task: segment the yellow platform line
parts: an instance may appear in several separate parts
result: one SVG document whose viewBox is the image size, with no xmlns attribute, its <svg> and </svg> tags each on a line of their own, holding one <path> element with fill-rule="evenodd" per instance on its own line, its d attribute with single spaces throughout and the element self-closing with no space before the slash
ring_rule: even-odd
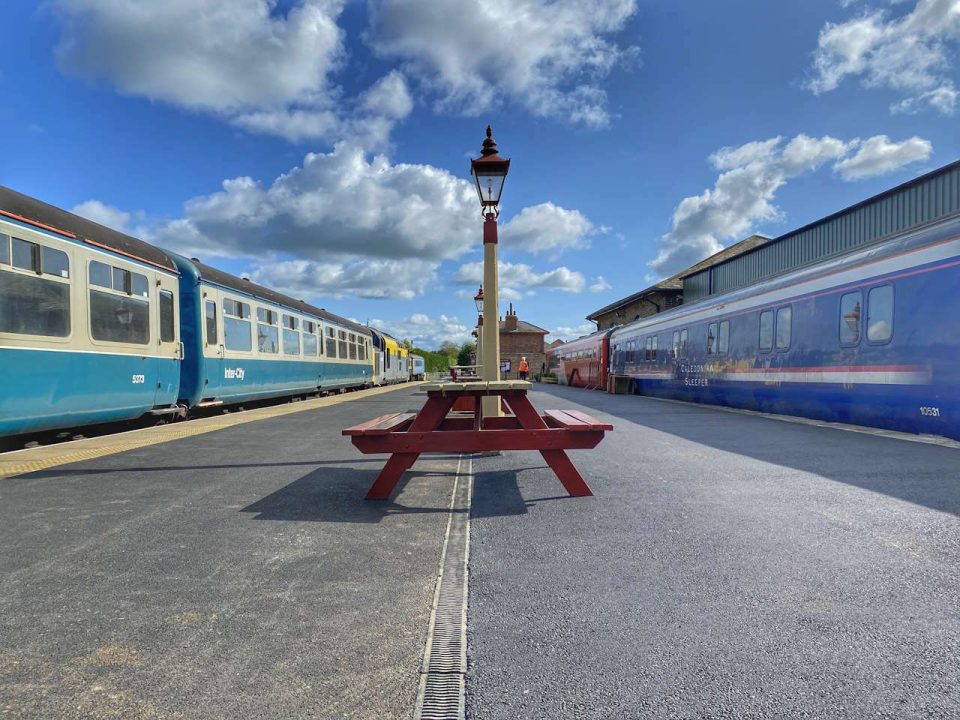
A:
<svg viewBox="0 0 960 720">
<path fill-rule="evenodd" d="M 14 451 L 0 455 L 0 478 L 34 472 L 65 464 L 93 459 L 215 431 L 242 424 L 330 406 L 417 386 L 422 383 L 409 383 L 401 386 L 390 386 L 358 391 L 346 394 L 308 400 L 178 423 L 140 429 L 65 443 Z"/>
</svg>

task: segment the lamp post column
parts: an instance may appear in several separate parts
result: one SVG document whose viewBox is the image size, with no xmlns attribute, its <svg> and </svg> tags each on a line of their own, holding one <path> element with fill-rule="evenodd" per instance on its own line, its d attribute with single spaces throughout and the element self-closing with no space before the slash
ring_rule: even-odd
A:
<svg viewBox="0 0 960 720">
<path fill-rule="evenodd" d="M 498 260 L 497 256 L 498 238 L 497 216 L 493 213 L 486 213 L 483 232 L 484 260 L 483 300 L 484 312 L 484 320 L 481 331 L 482 339 L 482 377 L 484 381 L 496 381 L 500 379 L 499 357 L 500 353 L 499 331 L 498 286 Z M 499 397 L 484 397 L 483 402 L 482 413 L 484 417 L 497 416 L 501 415 Z"/>
</svg>

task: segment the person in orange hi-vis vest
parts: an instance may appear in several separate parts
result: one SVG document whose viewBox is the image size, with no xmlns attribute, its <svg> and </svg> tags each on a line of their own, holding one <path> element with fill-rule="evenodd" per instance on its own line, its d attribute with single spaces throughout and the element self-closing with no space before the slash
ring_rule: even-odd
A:
<svg viewBox="0 0 960 720">
<path fill-rule="evenodd" d="M 522 357 L 518 367 L 519 375 L 519 379 L 526 381 L 529 369 L 526 357 Z"/>
</svg>

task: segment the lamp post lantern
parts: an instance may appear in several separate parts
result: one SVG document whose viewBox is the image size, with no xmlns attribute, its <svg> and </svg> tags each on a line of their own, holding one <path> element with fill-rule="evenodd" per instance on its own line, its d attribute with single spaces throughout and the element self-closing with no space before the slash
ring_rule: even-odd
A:
<svg viewBox="0 0 960 720">
<path fill-rule="evenodd" d="M 478 194 L 484 219 L 483 234 L 484 258 L 484 270 L 482 296 L 483 315 L 487 320 L 481 328 L 482 356 L 482 377 L 484 381 L 495 381 L 500 379 L 499 359 L 499 332 L 497 236 L 497 220 L 502 191 L 511 160 L 499 157 L 491 126 L 487 127 L 480 158 L 471 159 L 471 171 Z M 500 415 L 499 399 L 495 397 L 483 397 L 483 416 Z"/>
</svg>

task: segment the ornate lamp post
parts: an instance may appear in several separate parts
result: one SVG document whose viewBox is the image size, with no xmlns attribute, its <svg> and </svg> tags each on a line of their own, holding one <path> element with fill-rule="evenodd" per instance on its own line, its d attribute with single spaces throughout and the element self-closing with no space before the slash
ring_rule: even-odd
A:
<svg viewBox="0 0 960 720">
<path fill-rule="evenodd" d="M 471 173 L 474 179 L 484 218 L 483 239 L 484 248 L 483 315 L 488 319 L 481 328 L 482 350 L 482 378 L 486 381 L 500 380 L 499 367 L 499 329 L 497 243 L 497 220 L 500 200 L 504 182 L 509 169 L 510 160 L 501 158 L 497 151 L 497 145 L 488 126 L 480 157 L 471 161 Z M 499 398 L 486 396 L 483 400 L 483 416 L 500 415 Z"/>
</svg>

